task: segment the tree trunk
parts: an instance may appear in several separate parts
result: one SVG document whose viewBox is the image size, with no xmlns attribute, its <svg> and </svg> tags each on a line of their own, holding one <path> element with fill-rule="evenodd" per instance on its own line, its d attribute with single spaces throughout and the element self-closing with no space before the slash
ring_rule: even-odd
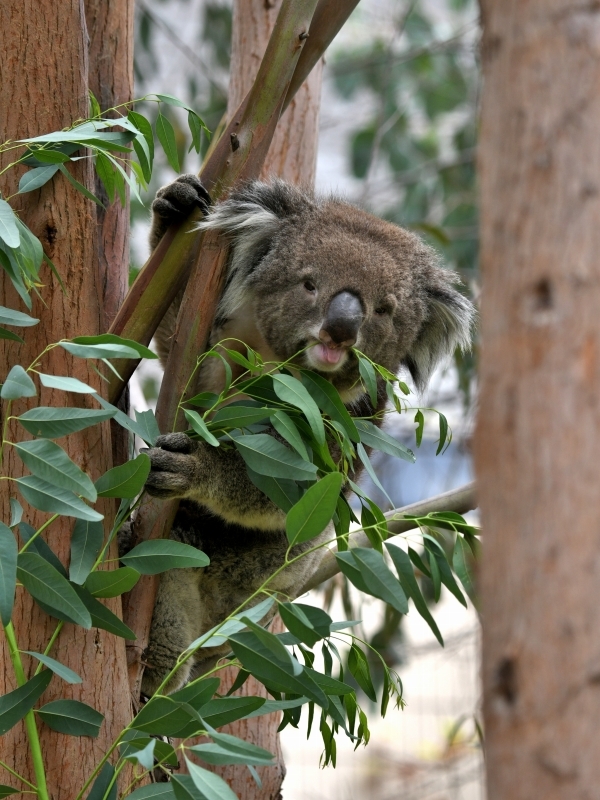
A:
<svg viewBox="0 0 600 800">
<path fill-rule="evenodd" d="M 279 122 L 261 174 L 263 180 L 276 176 L 309 187 L 314 186 L 318 133 L 319 105 L 323 63 L 320 60 L 296 95 Z M 282 2 L 266 3 L 262 0 L 237 0 L 234 4 L 231 74 L 227 113 L 233 114 L 251 87 L 259 67 Z M 246 767 L 241 765 L 210 768 L 226 780 L 237 795 L 244 800 L 276 800 L 280 798 L 285 769 L 277 729 L 281 720 L 281 714 L 277 713 L 235 722 L 222 729 L 268 750 L 276 756 L 276 764 L 271 767 L 257 767 L 263 788 L 257 786 Z M 251 676 L 236 694 L 241 695 L 267 696 L 265 688 Z M 238 672 L 237 668 L 229 668 L 221 673 L 220 693 L 226 692 L 233 683 Z M 270 629 L 276 632 L 284 630 L 278 617 Z"/>
<path fill-rule="evenodd" d="M 489 800 L 588 800 L 599 795 L 600 629 L 599 491 L 600 409 L 597 396 L 600 377 L 600 151 L 597 144 L 600 125 L 600 15 L 596 4 L 578 4 L 565 0 L 531 0 L 525 3 L 482 0 L 484 88 L 480 154 L 483 277 L 481 394 L 476 443 L 478 493 L 485 535 L 481 581 L 483 612 L 483 683 Z"/>
<path fill-rule="evenodd" d="M 0 28 L 3 32 L 3 79 L 0 85 L 0 106 L 3 110 L 3 138 L 21 138 L 60 129 L 88 115 L 87 75 L 88 69 L 87 36 L 82 4 L 75 0 L 54 4 L 24 0 L 0 5 Z M 102 287 L 97 264 L 96 214 L 94 206 L 59 175 L 37 192 L 15 197 L 12 205 L 40 239 L 67 286 L 65 295 L 47 268 L 42 269 L 41 300 L 34 300 L 33 314 L 43 321 L 36 327 L 25 329 L 25 345 L 0 341 L 0 360 L 3 378 L 7 364 L 19 363 L 27 367 L 48 343 L 79 334 L 95 334 L 102 330 Z M 72 737 L 57 733 L 38 722 L 52 800 L 72 800 L 108 746 L 131 717 L 123 640 L 101 630 L 85 631 L 67 623 L 50 654 L 76 671 L 83 679 L 82 685 L 70 686 L 55 677 L 41 702 L 63 697 L 82 700 L 106 715 L 98 739 Z M 70 457 L 94 479 L 111 466 L 111 441 L 107 422 L 61 440 Z M 35 605 L 29 594 L 18 588 L 13 619 L 21 648 L 42 652 L 57 623 Z M 63 375 L 71 375 L 103 391 L 103 384 L 88 361 L 74 358 L 58 347 L 43 358 L 40 371 Z M 32 778 L 28 744 L 22 722 L 1 738 L 0 758 L 18 771 Z M 17 415 L 29 407 L 40 404 L 95 406 L 92 397 L 42 389 L 36 401 L 15 401 L 10 413 Z M 62 517 L 48 529 L 47 541 L 65 564 L 68 560 L 71 520 Z M 69 167 L 76 178 L 90 189 L 95 188 L 90 161 L 82 160 Z M 0 303 L 25 310 L 2 273 L 0 280 Z M 8 448 L 5 464 L 7 473 L 16 477 L 24 471 L 12 448 Z M 2 195 L 15 193 L 18 176 L 13 171 L 2 177 Z M 26 522 L 39 526 L 48 516 L 24 505 Z M 3 671 L 0 692 L 15 689 L 11 670 Z M 1 494 L 2 519 L 8 519 L 8 491 Z M 9 436 L 23 438 L 24 430 L 16 424 L 9 425 Z M 105 501 L 97 507 L 109 517 L 113 511 L 113 501 Z M 110 609 L 119 614 L 119 599 L 106 602 Z M 13 785 L 18 783 L 2 770 L 1 781 Z M 3 636 L 2 645 L 4 664 L 9 664 Z"/>
</svg>

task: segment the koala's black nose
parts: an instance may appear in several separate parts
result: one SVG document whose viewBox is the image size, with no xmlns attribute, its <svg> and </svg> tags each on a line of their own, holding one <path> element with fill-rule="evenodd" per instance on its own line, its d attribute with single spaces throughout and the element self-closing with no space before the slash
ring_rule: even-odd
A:
<svg viewBox="0 0 600 800">
<path fill-rule="evenodd" d="M 357 296 L 347 291 L 343 291 L 336 295 L 329 304 L 320 333 L 320 339 L 329 345 L 350 347 L 355 344 L 364 315 L 361 303 Z"/>
</svg>

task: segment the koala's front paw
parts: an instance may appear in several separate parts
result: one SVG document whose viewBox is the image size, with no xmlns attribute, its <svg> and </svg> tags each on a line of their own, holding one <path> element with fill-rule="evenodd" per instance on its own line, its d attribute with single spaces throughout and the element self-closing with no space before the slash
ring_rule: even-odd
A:
<svg viewBox="0 0 600 800">
<path fill-rule="evenodd" d="M 185 433 L 173 433 L 158 437 L 155 447 L 145 451 L 151 460 L 151 471 L 146 482 L 145 488 L 150 495 L 161 498 L 183 497 L 191 489 L 198 484 L 198 472 L 199 462 L 195 454 L 199 447 L 199 443 L 190 439 Z"/>
<path fill-rule="evenodd" d="M 197 205 L 205 216 L 211 204 L 211 198 L 199 179 L 194 174 L 187 174 L 179 177 L 175 181 L 159 190 L 152 205 L 152 210 L 166 226 L 186 218 Z"/>
</svg>

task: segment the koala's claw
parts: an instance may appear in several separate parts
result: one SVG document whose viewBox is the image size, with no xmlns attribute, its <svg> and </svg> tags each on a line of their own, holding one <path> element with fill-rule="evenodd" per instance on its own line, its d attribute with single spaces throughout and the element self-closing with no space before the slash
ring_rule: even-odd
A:
<svg viewBox="0 0 600 800">
<path fill-rule="evenodd" d="M 178 497 L 184 496 L 195 484 L 198 465 L 198 461 L 192 454 L 198 445 L 184 433 L 175 433 L 161 436 L 157 439 L 156 446 L 147 450 L 147 454 L 151 461 L 151 471 L 147 479 L 145 487 L 150 495 L 161 498 Z"/>
<path fill-rule="evenodd" d="M 159 190 L 152 205 L 152 210 L 165 222 L 169 224 L 185 219 L 197 205 L 206 217 L 211 203 L 211 197 L 198 178 L 192 174 L 187 174 L 179 177 L 175 181 Z"/>
</svg>

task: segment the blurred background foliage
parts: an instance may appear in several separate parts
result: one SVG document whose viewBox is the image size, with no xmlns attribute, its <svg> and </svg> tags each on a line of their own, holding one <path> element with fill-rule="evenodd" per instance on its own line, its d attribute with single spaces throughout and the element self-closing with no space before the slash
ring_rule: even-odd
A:
<svg viewBox="0 0 600 800">
<path fill-rule="evenodd" d="M 442 262 L 459 273 L 465 291 L 477 301 L 478 271 L 478 221 L 475 168 L 478 100 L 480 79 L 477 57 L 479 26 L 477 0 L 363 0 L 328 52 L 324 71 L 319 162 L 317 172 L 317 189 L 340 191 L 365 209 L 417 232 L 439 251 Z M 173 94 L 192 106 L 214 132 L 226 110 L 232 19 L 231 0 L 137 0 L 135 56 L 136 97 L 155 91 Z M 166 161 L 154 173 L 153 183 L 143 198 L 144 206 L 132 199 L 132 279 L 147 256 L 146 240 L 150 205 L 158 187 L 176 177 Z M 402 617 L 386 606 L 376 630 L 364 633 L 389 665 L 403 663 Z M 201 162 L 195 152 L 188 153 L 190 142 L 186 117 L 177 109 L 163 109 L 174 126 L 182 172 L 198 171 Z M 476 347 L 471 355 L 454 355 L 464 411 L 472 405 Z M 341 576 L 329 587 L 326 605 L 337 595 L 350 619 L 362 619 L 361 598 L 352 594 Z M 157 378 L 147 374 L 140 385 L 147 402 L 157 399 Z M 433 598 L 430 580 L 421 576 L 424 595 Z M 151 118 L 156 112 L 156 105 L 147 103 L 144 112 Z M 204 136 L 201 157 L 210 142 Z"/>
</svg>

